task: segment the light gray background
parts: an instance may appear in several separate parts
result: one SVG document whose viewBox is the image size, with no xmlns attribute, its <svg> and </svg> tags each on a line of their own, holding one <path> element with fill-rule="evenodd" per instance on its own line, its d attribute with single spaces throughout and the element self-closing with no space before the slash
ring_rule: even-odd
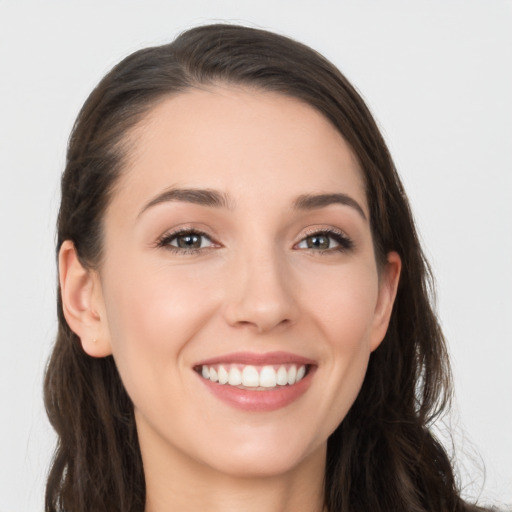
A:
<svg viewBox="0 0 512 512">
<path fill-rule="evenodd" d="M 58 181 L 63 166 L 66 140 L 79 108 L 97 81 L 123 56 L 143 46 L 167 42 L 187 27 L 217 20 L 227 20 L 272 29 L 310 44 L 335 62 L 364 95 L 382 128 L 408 191 L 426 249 L 438 280 L 438 307 L 452 353 L 458 403 L 448 421 L 454 427 L 465 493 L 472 498 L 481 494 L 489 501 L 512 503 L 512 199 L 512 101 L 512 5 L 510 1 L 473 0 L 345 1 L 212 0 L 164 1 L 0 1 L 0 407 L 0 512 L 22 512 L 42 510 L 44 480 L 54 439 L 43 410 L 41 392 L 43 370 L 55 332 L 54 225 L 59 198 Z M 484 485 L 482 460 L 487 470 Z"/>
</svg>

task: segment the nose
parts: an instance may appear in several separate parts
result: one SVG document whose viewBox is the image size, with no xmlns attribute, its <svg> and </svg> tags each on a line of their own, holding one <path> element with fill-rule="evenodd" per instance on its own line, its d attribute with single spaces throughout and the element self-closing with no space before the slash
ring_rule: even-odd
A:
<svg viewBox="0 0 512 512">
<path fill-rule="evenodd" d="M 239 327 L 246 326 L 261 334 L 271 331 L 279 327 L 295 323 L 298 316 L 298 305 L 295 299 L 293 281 L 284 256 L 279 254 L 275 251 L 269 251 L 240 255 L 231 267 L 229 273 L 228 297 L 225 303 L 224 312 L 227 323 L 232 326 Z"/>
</svg>

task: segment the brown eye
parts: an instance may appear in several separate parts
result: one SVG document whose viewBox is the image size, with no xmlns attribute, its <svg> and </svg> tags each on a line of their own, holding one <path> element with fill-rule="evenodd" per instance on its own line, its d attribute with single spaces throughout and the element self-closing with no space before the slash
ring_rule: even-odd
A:
<svg viewBox="0 0 512 512">
<path fill-rule="evenodd" d="M 326 250 L 334 248 L 339 246 L 340 242 L 335 239 L 335 236 L 324 233 L 318 233 L 316 234 L 310 235 L 305 238 L 299 243 L 297 247 L 301 249 Z"/>
<path fill-rule="evenodd" d="M 198 249 L 202 246 L 203 240 L 203 235 L 195 234 L 185 234 L 176 236 L 174 240 L 169 244 L 180 248 L 189 249 Z"/>
</svg>

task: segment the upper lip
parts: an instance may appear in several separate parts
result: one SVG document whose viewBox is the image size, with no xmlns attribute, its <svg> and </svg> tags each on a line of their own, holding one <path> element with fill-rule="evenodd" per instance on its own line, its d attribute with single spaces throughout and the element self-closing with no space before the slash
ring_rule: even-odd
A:
<svg viewBox="0 0 512 512">
<path fill-rule="evenodd" d="M 237 352 L 226 354 L 203 360 L 197 363 L 193 366 L 206 366 L 225 363 L 228 364 L 239 364 L 259 366 L 266 365 L 291 364 L 310 365 L 316 364 L 314 360 L 288 352 L 280 351 L 273 352 L 262 353 L 246 352 Z"/>
</svg>

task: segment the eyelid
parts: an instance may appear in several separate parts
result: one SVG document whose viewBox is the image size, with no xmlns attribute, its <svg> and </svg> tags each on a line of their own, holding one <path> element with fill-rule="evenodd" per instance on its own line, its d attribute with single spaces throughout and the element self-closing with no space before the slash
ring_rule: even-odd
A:
<svg viewBox="0 0 512 512">
<path fill-rule="evenodd" d="M 164 248 L 173 252 L 183 254 L 197 253 L 202 251 L 221 246 L 210 234 L 200 229 L 192 227 L 180 227 L 166 232 L 156 240 L 156 247 Z M 171 245 L 171 242 L 181 236 L 188 235 L 196 235 L 207 239 L 211 242 L 210 246 L 197 248 L 184 248 L 173 245 Z"/>
<path fill-rule="evenodd" d="M 343 252 L 353 250 L 355 245 L 352 239 L 346 233 L 346 232 L 338 228 L 318 226 L 319 227 L 311 227 L 301 234 L 300 239 L 295 243 L 294 248 L 301 250 L 309 250 L 313 252 L 323 253 L 334 252 Z M 308 238 L 317 235 L 325 235 L 335 240 L 339 244 L 335 247 L 324 249 L 299 248 L 296 246 Z"/>
<path fill-rule="evenodd" d="M 181 254 L 189 254 L 202 252 L 215 248 L 219 248 L 223 246 L 216 241 L 214 237 L 204 230 L 189 226 L 184 226 L 167 231 L 156 240 L 156 247 L 164 248 L 173 252 Z M 354 249 L 354 242 L 343 230 L 330 226 L 317 226 L 313 227 L 308 227 L 301 235 L 299 240 L 294 244 L 293 249 L 300 250 L 307 250 L 318 253 L 346 252 Z M 318 249 L 298 247 L 300 243 L 304 242 L 307 238 L 316 235 L 323 235 L 332 239 L 336 242 L 336 246 L 325 249 Z M 179 237 L 187 235 L 194 235 L 208 239 L 210 243 L 209 246 L 194 248 L 179 247 L 170 243 Z"/>
</svg>

